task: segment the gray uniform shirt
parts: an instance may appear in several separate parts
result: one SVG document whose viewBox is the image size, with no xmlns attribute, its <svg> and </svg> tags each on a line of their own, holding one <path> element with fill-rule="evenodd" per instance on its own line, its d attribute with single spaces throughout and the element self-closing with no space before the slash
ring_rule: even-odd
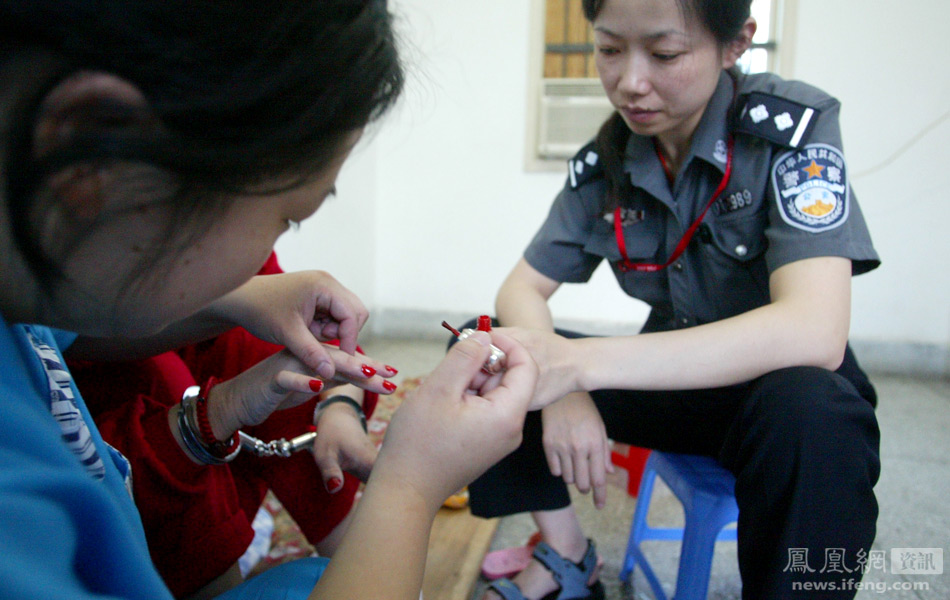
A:
<svg viewBox="0 0 950 600">
<path fill-rule="evenodd" d="M 670 330 L 724 319 L 770 303 L 769 274 L 785 264 L 812 257 L 839 256 L 851 259 L 855 275 L 874 269 L 880 262 L 848 180 L 842 151 L 837 100 L 809 85 L 764 73 L 740 79 L 740 100 L 745 102 L 742 122 L 750 125 L 752 132 L 735 131 L 732 173 L 724 192 L 715 201 L 685 252 L 670 267 L 654 272 L 620 271 L 621 256 L 613 225 L 613 212 L 606 209 L 606 185 L 591 143 L 568 164 L 571 170 L 567 185 L 557 197 L 546 220 L 524 253 L 525 260 L 539 272 L 559 282 L 587 282 L 603 258 L 608 260 L 624 292 L 651 305 L 652 311 L 644 331 Z M 665 263 L 690 225 L 699 217 L 724 175 L 729 133 L 727 118 L 733 99 L 733 79 L 724 72 L 694 135 L 692 145 L 671 190 L 651 138 L 631 134 L 623 165 L 633 189 L 622 201 L 624 238 L 628 257 L 634 262 Z M 764 101 L 749 92 L 764 92 Z"/>
</svg>

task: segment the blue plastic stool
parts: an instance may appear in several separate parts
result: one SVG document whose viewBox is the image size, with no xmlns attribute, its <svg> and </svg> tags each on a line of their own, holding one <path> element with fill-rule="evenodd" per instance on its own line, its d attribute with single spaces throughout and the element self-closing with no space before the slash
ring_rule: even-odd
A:
<svg viewBox="0 0 950 600">
<path fill-rule="evenodd" d="M 723 529 L 725 525 L 737 521 L 738 509 L 734 495 L 735 477 L 711 457 L 669 453 L 653 451 L 647 461 L 641 481 L 628 544 L 620 577 L 621 581 L 628 581 L 635 566 L 641 567 L 657 600 L 668 600 L 661 585 L 640 547 L 640 543 L 646 540 L 682 540 L 682 544 L 674 600 L 706 600 L 714 549 L 716 541 L 735 541 L 738 535 L 735 528 Z M 685 528 L 653 528 L 646 523 L 655 479 L 658 474 L 684 506 Z"/>
</svg>

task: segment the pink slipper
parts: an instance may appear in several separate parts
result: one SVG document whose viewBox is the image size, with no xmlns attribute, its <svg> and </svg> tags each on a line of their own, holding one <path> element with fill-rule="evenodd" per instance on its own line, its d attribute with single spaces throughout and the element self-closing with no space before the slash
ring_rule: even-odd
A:
<svg viewBox="0 0 950 600">
<path fill-rule="evenodd" d="M 483 560 L 481 567 L 481 574 L 488 580 L 513 577 L 526 568 L 530 561 L 535 547 L 541 539 L 541 532 L 535 532 L 525 546 L 505 548 L 487 553 Z"/>
</svg>

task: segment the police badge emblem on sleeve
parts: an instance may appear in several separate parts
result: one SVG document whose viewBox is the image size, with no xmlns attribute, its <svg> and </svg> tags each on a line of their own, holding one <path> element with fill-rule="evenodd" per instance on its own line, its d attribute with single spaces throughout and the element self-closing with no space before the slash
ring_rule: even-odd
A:
<svg viewBox="0 0 950 600">
<path fill-rule="evenodd" d="M 786 152 L 773 164 L 772 181 L 780 214 L 785 222 L 794 227 L 816 233 L 836 228 L 847 220 L 849 208 L 849 189 L 845 162 L 840 151 L 832 146 L 820 143 L 807 145 L 800 149 Z"/>
</svg>

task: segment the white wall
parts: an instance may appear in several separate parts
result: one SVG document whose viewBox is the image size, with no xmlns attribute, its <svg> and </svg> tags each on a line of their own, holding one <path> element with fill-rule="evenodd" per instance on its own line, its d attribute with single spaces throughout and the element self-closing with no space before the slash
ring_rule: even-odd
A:
<svg viewBox="0 0 950 600">
<path fill-rule="evenodd" d="M 358 293 L 376 313 L 375 332 L 400 330 L 394 321 L 415 314 L 432 317 L 491 312 L 495 291 L 539 225 L 564 180 L 564 172 L 527 172 L 524 165 L 526 119 L 535 117 L 527 110 L 531 1 L 448 2 L 444 0 L 394 0 L 411 70 L 407 92 L 399 107 L 386 118 L 380 131 L 348 164 L 339 183 L 340 195 L 290 239 L 281 241 L 277 249 L 286 268 L 326 268 Z M 806 80 L 841 98 L 845 148 L 856 192 L 885 265 L 881 269 L 855 280 L 852 338 L 886 345 L 909 343 L 937 349 L 937 361 L 946 361 L 950 340 L 950 277 L 941 259 L 950 258 L 950 199 L 943 178 L 948 154 L 938 143 L 947 139 L 950 78 L 943 27 L 950 17 L 950 5 L 940 0 L 918 0 L 912 10 L 894 10 L 894 2 L 866 0 L 860 3 L 816 0 L 788 0 L 796 36 L 782 41 L 794 49 L 785 75 Z M 565 286 L 554 296 L 553 310 L 564 321 L 641 321 L 646 311 L 621 293 L 609 273 L 602 267 L 588 286 Z M 890 163 L 886 161 L 921 131 L 924 135 Z"/>
<path fill-rule="evenodd" d="M 278 241 L 276 249 L 282 268 L 286 271 L 321 269 L 330 273 L 360 297 L 369 308 L 377 304 L 376 281 L 378 265 L 376 260 L 377 232 L 376 205 L 377 201 L 376 180 L 376 132 L 367 131 L 360 143 L 355 147 L 341 171 L 336 184 L 338 194 L 326 200 L 316 216 L 303 222 L 297 231 L 288 231 Z"/>
<path fill-rule="evenodd" d="M 912 342 L 950 346 L 950 271 L 944 261 L 950 258 L 950 240 L 946 224 L 950 222 L 950 188 L 945 181 L 950 155 L 945 147 L 950 131 L 950 59 L 946 37 L 946 24 L 950 18 L 950 5 L 940 0 L 922 0 L 902 6 L 888 0 L 864 0 L 860 3 L 799 0 L 797 4 L 794 76 L 807 80 L 837 96 L 842 102 L 842 124 L 846 155 L 852 175 L 852 181 L 883 261 L 880 270 L 854 280 L 853 338 L 894 342 Z M 888 160 L 920 133 L 921 137 L 894 160 Z"/>
</svg>

